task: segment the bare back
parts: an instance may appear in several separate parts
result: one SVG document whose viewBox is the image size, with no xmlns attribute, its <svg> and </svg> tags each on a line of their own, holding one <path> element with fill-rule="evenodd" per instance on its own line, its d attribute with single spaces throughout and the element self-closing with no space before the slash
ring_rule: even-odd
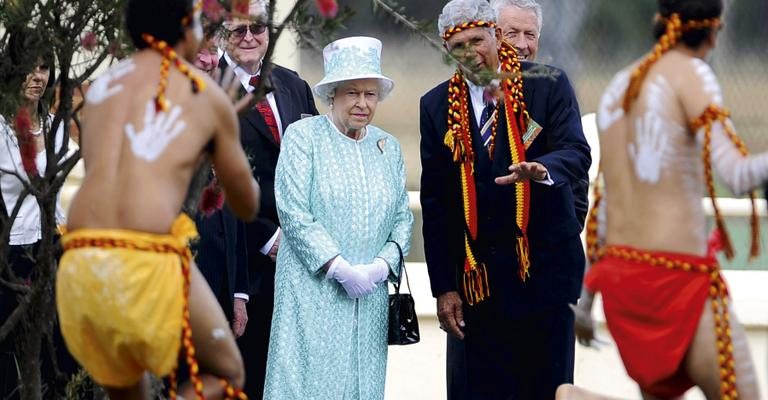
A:
<svg viewBox="0 0 768 400">
<path fill-rule="evenodd" d="M 244 155 L 239 146 L 236 118 L 227 98 L 219 88 L 204 74 L 198 73 L 206 82 L 206 89 L 196 95 L 192 92 L 189 79 L 171 66 L 166 94 L 170 106 L 167 112 L 155 112 L 154 100 L 160 78 L 160 55 L 150 50 L 145 50 L 122 62 L 94 82 L 87 93 L 81 144 L 87 174 L 80 190 L 73 200 L 68 221 L 70 229 L 85 228 L 121 228 L 148 232 L 167 233 L 174 219 L 179 213 L 194 171 L 201 163 L 204 150 L 209 143 L 225 149 L 235 159 L 222 166 L 229 179 L 234 168 L 236 175 L 243 175 L 243 168 L 250 175 Z M 232 148 L 233 141 L 237 148 Z"/>
<path fill-rule="evenodd" d="M 710 68 L 701 60 L 672 50 L 663 56 L 650 70 L 644 82 L 640 95 L 628 113 L 621 108 L 633 65 L 617 75 L 602 97 L 598 116 L 601 150 L 601 167 L 606 184 L 607 244 L 628 245 L 642 249 L 681 252 L 703 256 L 706 250 L 706 225 L 701 200 L 705 193 L 701 143 L 689 127 L 689 122 L 699 116 L 709 104 L 722 104 L 719 88 Z"/>
</svg>

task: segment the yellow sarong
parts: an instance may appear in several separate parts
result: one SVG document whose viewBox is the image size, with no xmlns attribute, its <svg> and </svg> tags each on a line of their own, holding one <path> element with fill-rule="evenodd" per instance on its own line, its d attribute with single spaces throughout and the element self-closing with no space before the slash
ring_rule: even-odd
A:
<svg viewBox="0 0 768 400">
<path fill-rule="evenodd" d="M 147 370 L 158 376 L 168 375 L 176 366 L 180 348 L 184 307 L 184 279 L 180 260 L 187 252 L 188 241 L 198 235 L 194 223 L 187 215 L 180 215 L 173 224 L 170 235 L 164 235 L 116 229 L 78 229 L 61 237 L 64 250 L 57 274 L 56 297 L 62 333 L 69 350 L 97 383 L 110 387 L 127 387 L 136 384 Z"/>
</svg>

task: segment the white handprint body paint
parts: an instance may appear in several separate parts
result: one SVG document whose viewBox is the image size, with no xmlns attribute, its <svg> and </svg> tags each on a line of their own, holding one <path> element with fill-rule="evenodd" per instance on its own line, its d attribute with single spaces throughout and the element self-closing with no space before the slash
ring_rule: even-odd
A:
<svg viewBox="0 0 768 400">
<path fill-rule="evenodd" d="M 634 164 L 637 177 L 642 181 L 650 183 L 658 183 L 661 174 L 663 150 L 667 145 L 667 138 L 661 129 L 662 121 L 658 116 L 652 113 L 647 113 L 642 117 L 638 118 L 635 122 L 635 142 L 628 145 L 628 149 L 629 155 Z"/>
<path fill-rule="evenodd" d="M 156 160 L 163 152 L 172 140 L 182 132 L 187 125 L 183 120 L 179 120 L 182 110 L 180 106 L 173 106 L 169 112 L 157 112 L 155 106 L 154 100 L 149 100 L 145 108 L 144 125 L 141 131 L 137 132 L 132 124 L 128 123 L 125 127 L 125 132 L 131 143 L 131 149 L 136 156 L 150 162 Z"/>
<path fill-rule="evenodd" d="M 671 86 L 663 76 L 658 75 L 653 79 L 648 81 L 646 91 L 644 95 L 646 111 L 634 121 L 634 142 L 628 144 L 628 154 L 634 165 L 637 178 L 644 182 L 655 184 L 659 182 L 665 169 L 673 163 L 686 167 L 690 164 L 681 160 L 673 160 L 677 153 L 672 148 L 672 139 L 686 134 L 685 128 L 676 123 L 668 107 L 675 99 L 675 95 Z"/>
<path fill-rule="evenodd" d="M 691 62 L 693 65 L 695 73 L 702 79 L 704 86 L 704 91 L 712 97 L 714 103 L 719 106 L 723 105 L 723 100 L 721 88 L 713 71 L 709 64 L 698 58 L 692 58 Z"/>
<path fill-rule="evenodd" d="M 597 114 L 597 122 L 599 130 L 603 132 L 624 116 L 624 111 L 622 105 L 623 98 L 629 84 L 629 79 L 630 75 L 628 71 L 624 71 L 616 75 L 601 98 Z"/>
<path fill-rule="evenodd" d="M 118 84 L 111 86 L 112 81 L 119 79 L 135 69 L 135 65 L 131 59 L 126 60 L 121 62 L 93 82 L 88 89 L 86 96 L 87 102 L 94 105 L 100 104 L 110 97 L 111 97 L 122 91 L 124 87 L 122 84 Z"/>
</svg>

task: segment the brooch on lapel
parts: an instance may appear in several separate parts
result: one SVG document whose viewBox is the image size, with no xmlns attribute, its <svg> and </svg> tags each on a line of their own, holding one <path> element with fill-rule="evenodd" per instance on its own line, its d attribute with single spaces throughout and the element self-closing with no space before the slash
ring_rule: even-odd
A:
<svg viewBox="0 0 768 400">
<path fill-rule="evenodd" d="M 382 138 L 377 141 L 377 146 L 381 153 L 384 154 L 384 148 L 386 144 L 387 139 L 386 138 Z"/>
</svg>

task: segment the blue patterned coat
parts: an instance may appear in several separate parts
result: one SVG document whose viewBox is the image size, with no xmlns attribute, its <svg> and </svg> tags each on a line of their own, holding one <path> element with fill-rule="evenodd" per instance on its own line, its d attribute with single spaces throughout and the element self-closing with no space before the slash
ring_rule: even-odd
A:
<svg viewBox="0 0 768 400">
<path fill-rule="evenodd" d="M 326 278 L 321 266 L 340 254 L 353 265 L 372 262 L 374 257 L 383 257 L 391 265 L 390 278 L 396 277 L 399 256 L 395 244 L 385 242 L 394 239 L 407 253 L 414 218 L 409 210 L 402 153 L 396 138 L 370 124 L 364 137 L 356 141 L 338 131 L 327 116 L 322 115 L 297 121 L 289 126 L 284 138 L 276 172 L 275 192 L 279 216 L 284 235 L 277 261 L 275 284 L 275 301 L 268 359 L 264 399 L 348 400 L 353 399 L 383 399 L 387 351 L 387 284 L 380 284 L 373 294 L 356 300 L 349 297 L 337 281 Z"/>
</svg>

